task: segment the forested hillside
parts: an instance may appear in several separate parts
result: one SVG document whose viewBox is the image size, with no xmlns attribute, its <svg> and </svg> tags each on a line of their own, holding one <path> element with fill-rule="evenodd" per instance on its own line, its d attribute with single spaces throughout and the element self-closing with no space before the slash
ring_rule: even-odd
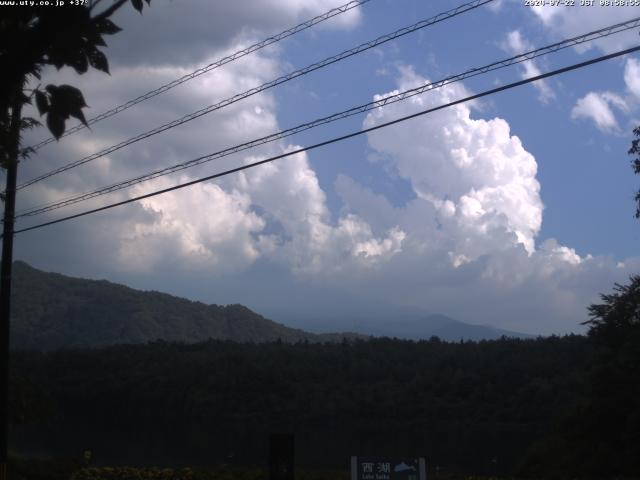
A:
<svg viewBox="0 0 640 480">
<path fill-rule="evenodd" d="M 208 305 L 158 292 L 141 291 L 106 281 L 90 280 L 41 271 L 23 262 L 15 262 L 15 276 L 13 292 L 12 347 L 16 349 L 52 350 L 59 348 L 88 347 L 140 343 L 157 340 L 197 343 L 211 339 L 232 340 L 242 342 L 267 342 L 279 339 L 286 342 L 305 340 L 312 342 L 384 336 L 418 340 L 437 336 L 448 341 L 494 339 L 502 337 L 528 337 L 520 333 L 508 331 L 485 325 L 470 325 L 443 315 L 415 312 L 409 316 L 401 311 L 380 316 L 371 315 L 354 318 L 308 317 L 319 312 L 308 311 L 286 316 L 290 325 L 306 325 L 316 333 L 289 327 L 266 318 L 241 305 Z"/>
<path fill-rule="evenodd" d="M 14 349 L 50 350 L 65 347 L 87 347 L 117 344 L 142 343 L 159 339 L 189 343 L 200 342 L 210 338 L 243 342 L 259 342 L 281 340 L 286 342 L 339 340 L 344 336 L 355 337 L 347 333 L 338 335 L 318 335 L 287 327 L 267 319 L 241 305 L 208 305 L 157 292 L 144 292 L 106 281 L 86 280 L 38 270 L 23 262 L 14 262 L 13 305 L 11 331 L 11 344 Z"/>
</svg>

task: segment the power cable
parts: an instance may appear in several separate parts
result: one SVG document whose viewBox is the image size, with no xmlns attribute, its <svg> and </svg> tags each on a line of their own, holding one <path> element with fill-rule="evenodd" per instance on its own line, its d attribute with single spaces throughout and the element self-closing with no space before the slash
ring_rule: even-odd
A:
<svg viewBox="0 0 640 480">
<path fill-rule="evenodd" d="M 190 80 L 261 49 L 271 45 L 320 23 L 364 4 L 372 0 L 352 0 L 345 4 L 335 8 L 295 26 L 243 49 L 235 52 L 203 67 L 159 87 L 100 114 L 88 120 L 86 124 L 91 125 L 115 115 L 131 107 L 165 92 Z M 55 137 L 50 137 L 30 147 L 31 150 L 36 150 L 56 140 Z M 79 124 L 65 131 L 62 137 L 70 135 L 87 127 L 83 124 Z"/>
<path fill-rule="evenodd" d="M 396 94 L 296 126 L 285 130 L 181 163 L 167 167 L 92 191 L 80 194 L 19 212 L 15 218 L 33 216 L 71 205 L 133 186 L 149 180 L 173 173 L 258 146 L 278 140 L 319 126 L 362 113 L 390 104 L 398 102 L 419 94 L 468 78 L 483 74 L 523 62 L 564 49 L 628 30 L 640 26 L 640 16 L 636 18 L 565 40 L 480 67 L 473 68 L 462 73 L 406 90 Z"/>
<path fill-rule="evenodd" d="M 480 98 L 557 75 L 578 69 L 607 60 L 635 52 L 640 50 L 640 46 L 630 48 L 558 69 L 492 89 L 435 107 L 431 108 L 387 122 L 318 143 L 241 166 L 201 178 L 156 191 L 104 206 L 17 230 L 14 230 L 14 234 L 30 231 L 120 206 L 156 196 L 241 171 L 297 154 L 342 141 L 380 129 L 459 104 Z"/>
<path fill-rule="evenodd" d="M 495 0 L 474 0 L 447 11 L 440 13 L 435 16 L 400 29 L 363 44 L 290 73 L 214 104 L 201 109 L 112 146 L 41 175 L 17 186 L 18 190 L 58 174 L 114 152 L 134 143 L 170 129 L 232 104 L 256 94 L 317 70 L 395 39 L 477 8 Z"/>
</svg>

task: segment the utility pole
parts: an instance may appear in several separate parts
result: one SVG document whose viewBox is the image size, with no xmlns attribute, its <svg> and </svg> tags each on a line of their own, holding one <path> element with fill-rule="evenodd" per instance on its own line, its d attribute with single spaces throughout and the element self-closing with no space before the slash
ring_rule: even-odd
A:
<svg viewBox="0 0 640 480">
<path fill-rule="evenodd" d="M 9 414 L 8 410 L 9 398 L 9 387 L 10 315 L 11 284 L 13 256 L 13 250 L 15 202 L 17 173 L 22 105 L 19 99 L 14 99 L 11 112 L 9 160 L 6 169 L 7 177 L 6 181 L 4 218 L 2 242 L 2 253 L 0 279 L 0 355 L 2 359 L 0 367 L 0 480 L 7 480 L 8 446 L 8 434 Z"/>
</svg>

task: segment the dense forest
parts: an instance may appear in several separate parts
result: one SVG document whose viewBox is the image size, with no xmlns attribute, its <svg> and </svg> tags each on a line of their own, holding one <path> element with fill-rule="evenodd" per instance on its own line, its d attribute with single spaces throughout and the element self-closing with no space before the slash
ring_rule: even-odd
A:
<svg viewBox="0 0 640 480">
<path fill-rule="evenodd" d="M 350 455 L 426 455 L 432 468 L 487 473 L 512 473 L 524 465 L 537 441 L 550 437 L 557 422 L 587 400 L 592 349 L 584 336 L 531 340 L 505 340 L 474 343 L 413 342 L 385 339 L 327 344 L 245 344 L 215 341 L 192 345 L 157 342 L 146 345 L 116 346 L 98 350 L 15 353 L 12 362 L 13 443 L 18 451 L 71 456 L 90 449 L 97 463 L 190 466 L 225 463 L 263 465 L 266 461 L 268 433 L 282 431 L 295 433 L 298 463 L 311 467 L 346 467 Z"/>
</svg>

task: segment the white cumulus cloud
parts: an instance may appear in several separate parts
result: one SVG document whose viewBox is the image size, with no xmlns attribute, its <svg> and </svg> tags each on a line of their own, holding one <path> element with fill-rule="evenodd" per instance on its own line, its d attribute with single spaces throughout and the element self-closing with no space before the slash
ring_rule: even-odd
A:
<svg viewBox="0 0 640 480">
<path fill-rule="evenodd" d="M 503 43 L 503 48 L 512 54 L 517 55 L 533 50 L 533 46 L 524 38 L 519 30 L 515 30 L 508 33 Z M 544 103 L 548 103 L 555 98 L 555 94 L 549 85 L 546 80 L 538 80 L 532 84 L 539 92 L 539 100 Z M 542 73 L 533 59 L 521 63 L 522 75 L 523 79 L 534 77 Z"/>
<path fill-rule="evenodd" d="M 477 232 L 480 236 L 487 235 L 496 226 L 513 235 L 531 253 L 534 249 L 534 238 L 540 228 L 542 216 L 542 204 L 539 194 L 539 184 L 535 178 L 537 167 L 534 157 L 526 151 L 517 137 L 511 136 L 508 123 L 498 118 L 487 120 L 471 118 L 468 105 L 459 105 L 404 124 L 399 128 L 389 128 L 369 135 L 369 142 L 372 147 L 391 159 L 399 174 L 410 182 L 417 196 L 431 203 L 441 216 L 441 221 L 451 223 L 468 233 Z M 423 96 L 413 97 L 406 102 L 378 109 L 367 116 L 365 123 L 366 128 L 393 119 L 407 112 L 438 105 L 463 95 L 462 86 L 447 86 Z M 399 82 L 400 91 L 423 80 L 409 69 L 405 69 Z M 485 252 L 463 240 L 458 247 L 461 251 L 455 252 L 476 257 Z"/>
<path fill-rule="evenodd" d="M 194 66 L 204 63 L 215 52 L 241 40 L 254 43 L 346 3 L 344 0 L 244 0 L 240 2 L 228 1 L 190 0 L 188 6 L 169 0 L 160 0 L 155 2 L 140 15 L 127 5 L 116 14 L 115 23 L 122 27 L 126 35 L 116 35 L 109 39 L 109 54 L 111 63 L 146 65 L 185 65 Z M 361 6 L 319 24 L 315 29 L 351 29 L 359 23 L 362 17 Z"/>
<path fill-rule="evenodd" d="M 379 232 L 394 226 L 404 233 L 402 251 L 386 260 L 378 272 L 369 276 L 364 287 L 376 298 L 382 295 L 400 304 L 420 306 L 431 311 L 439 311 L 475 323 L 500 323 L 503 327 L 521 331 L 555 333 L 580 330 L 587 304 L 598 300 L 597 293 L 608 289 L 613 281 L 622 281 L 639 263 L 638 259 L 628 259 L 621 265 L 607 257 L 580 256 L 575 250 L 552 239 L 539 240 L 543 206 L 536 177 L 537 166 L 534 158 L 511 132 L 507 122 L 499 117 L 489 120 L 474 118 L 468 106 L 459 106 L 369 134 L 369 144 L 379 158 L 383 158 L 398 175 L 409 182 L 416 197 L 401 206 L 393 206 L 388 199 L 343 174 L 336 182 L 336 189 L 345 205 L 345 210 L 357 215 Z M 386 106 L 370 113 L 363 124 L 367 127 L 447 101 L 464 94 L 463 88 L 451 86 L 405 102 Z M 399 90 L 424 80 L 409 69 L 404 69 L 398 82 Z M 334 284 L 347 286 L 354 278 L 343 274 Z"/>
<path fill-rule="evenodd" d="M 596 0 L 592 6 L 581 6 L 567 7 L 548 5 L 528 8 L 540 21 L 550 34 L 556 39 L 564 39 L 580 35 L 632 19 L 637 16 L 637 7 L 629 6 L 603 6 Z M 627 31 L 589 42 L 576 47 L 580 52 L 596 48 L 608 53 L 623 49 L 637 44 L 637 30 L 632 29 Z"/>
<path fill-rule="evenodd" d="M 626 103 L 623 98 L 616 94 L 611 92 L 590 92 L 578 100 L 572 109 L 571 116 L 574 119 L 588 119 L 594 122 L 597 128 L 603 132 L 615 132 L 619 131 L 619 126 L 612 108 L 613 107 L 623 112 L 627 112 L 628 108 Z"/>
<path fill-rule="evenodd" d="M 624 78 L 627 89 L 636 97 L 640 99 L 640 61 L 634 58 L 628 58 L 625 64 Z"/>
<path fill-rule="evenodd" d="M 168 257 L 179 259 L 186 265 L 196 269 L 209 268 L 212 272 L 241 271 L 261 257 L 282 265 L 299 275 L 327 274 L 354 267 L 373 267 L 401 251 L 405 233 L 395 226 L 377 238 L 367 223 L 354 214 L 345 215 L 333 223 L 326 202 L 326 197 L 303 152 L 288 158 L 247 170 L 216 184 L 197 184 L 186 189 L 143 200 L 140 205 L 148 215 L 138 217 L 123 230 L 119 258 L 124 267 L 136 271 L 153 268 L 166 263 Z M 167 179 L 153 184 L 153 190 L 169 186 Z M 244 163 L 253 163 L 263 157 L 247 157 Z M 150 186 L 136 188 L 135 194 L 143 194 Z M 289 146 L 279 151 L 291 151 L 300 147 Z M 181 182 L 190 180 L 184 176 Z"/>
<path fill-rule="evenodd" d="M 129 223 L 128 228 L 123 228 L 118 257 L 123 268 L 134 271 L 149 270 L 169 258 L 196 269 L 207 268 L 219 271 L 240 270 L 255 261 L 259 255 L 258 240 L 252 235 L 264 229 L 265 221 L 251 210 L 250 196 L 238 191 L 226 192 L 216 184 L 197 184 L 184 191 L 175 191 L 163 195 L 142 200 L 140 205 L 149 215 Z M 169 181 L 163 180 L 156 186 L 169 186 Z M 137 188 L 134 193 L 142 193 L 142 188 Z M 188 177 L 182 177 L 181 181 L 186 181 Z"/>
</svg>

